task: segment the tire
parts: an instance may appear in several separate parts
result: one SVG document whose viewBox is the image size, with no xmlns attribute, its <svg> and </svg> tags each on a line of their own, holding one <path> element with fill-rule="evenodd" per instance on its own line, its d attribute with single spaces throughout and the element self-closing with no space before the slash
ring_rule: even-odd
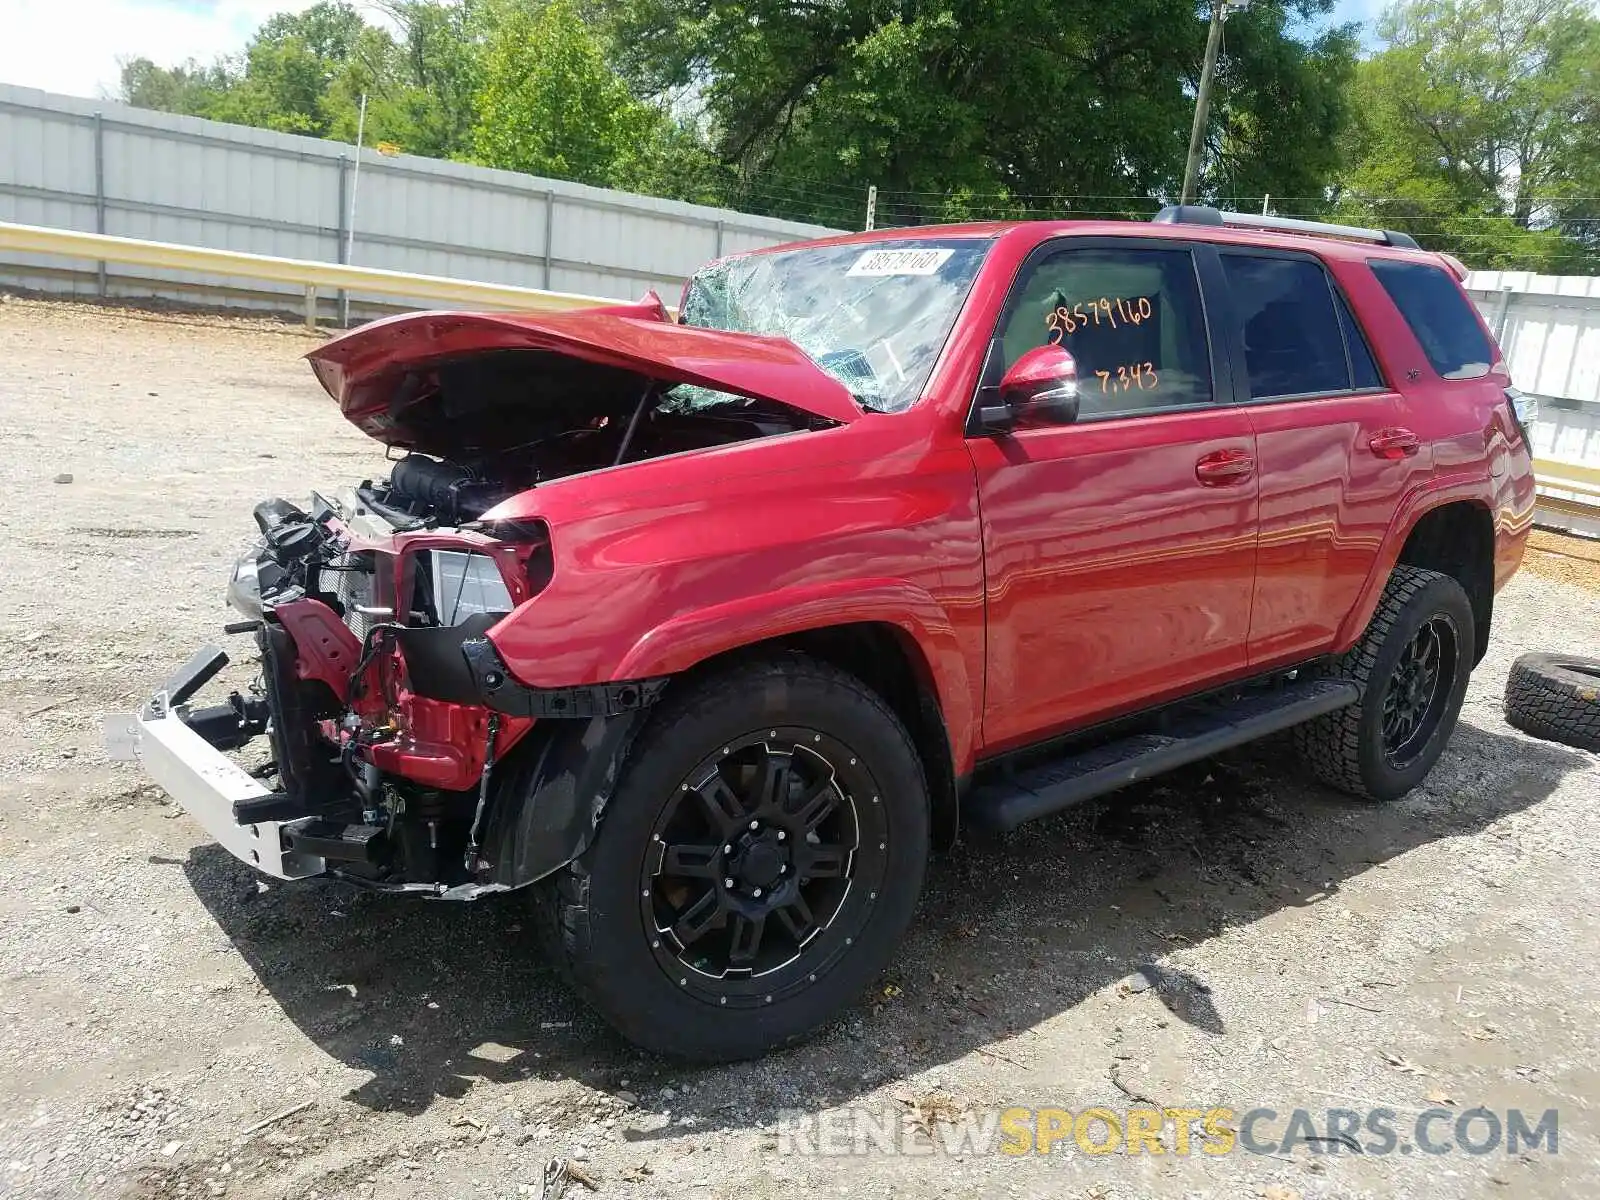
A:
<svg viewBox="0 0 1600 1200">
<path fill-rule="evenodd" d="M 1293 735 L 1299 755 L 1321 782 L 1358 797 L 1382 802 L 1400 798 L 1420 783 L 1440 756 L 1457 722 L 1474 657 L 1475 633 L 1471 604 L 1457 580 L 1437 572 L 1404 565 L 1394 568 L 1374 614 L 1360 641 L 1326 669 L 1327 676 L 1356 682 L 1361 694 L 1355 704 L 1297 726 Z M 1412 654 L 1425 654 L 1428 639 L 1436 641 L 1438 668 L 1435 687 L 1425 689 Z M 1416 722 L 1408 731 L 1404 717 L 1394 717 L 1395 709 L 1415 709 Z"/>
<path fill-rule="evenodd" d="M 669 692 L 632 748 L 590 849 L 541 887 L 539 929 L 562 974 L 623 1037 L 648 1050 L 695 1062 L 724 1062 L 753 1057 L 804 1038 L 855 998 L 888 963 L 916 908 L 930 848 L 928 788 L 912 739 L 884 701 L 853 676 L 805 656 L 786 656 L 735 667 Z"/>
<path fill-rule="evenodd" d="M 1518 658 L 1512 666 L 1505 691 L 1504 704 L 1506 719 L 1511 725 L 1535 737 L 1586 750 L 1600 752 L 1600 660 L 1557 654 L 1529 653 Z"/>
</svg>

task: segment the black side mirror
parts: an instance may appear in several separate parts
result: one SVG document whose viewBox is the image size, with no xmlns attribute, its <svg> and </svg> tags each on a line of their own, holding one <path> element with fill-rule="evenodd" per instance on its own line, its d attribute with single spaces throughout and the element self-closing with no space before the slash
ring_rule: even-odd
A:
<svg viewBox="0 0 1600 1200">
<path fill-rule="evenodd" d="M 1049 344 L 1026 351 L 1006 372 L 997 387 L 999 404 L 983 406 L 979 411 L 979 421 L 984 431 L 992 433 L 1008 431 L 1020 424 L 1068 424 L 1078 419 L 1080 404 L 1075 359 L 1059 345 Z"/>
</svg>

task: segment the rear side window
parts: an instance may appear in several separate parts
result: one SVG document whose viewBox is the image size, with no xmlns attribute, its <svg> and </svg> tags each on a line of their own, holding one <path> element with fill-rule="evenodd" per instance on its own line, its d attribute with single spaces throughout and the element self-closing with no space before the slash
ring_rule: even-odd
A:
<svg viewBox="0 0 1600 1200">
<path fill-rule="evenodd" d="M 1130 247 L 1066 249 L 1025 266 L 999 330 L 1007 366 L 1032 347 L 1058 343 L 1077 360 L 1081 419 L 1146 413 L 1213 402 L 1208 339 L 1193 258 L 1188 249 Z"/>
<path fill-rule="evenodd" d="M 1334 394 L 1369 385 L 1353 384 L 1351 362 L 1346 353 L 1346 337 L 1331 288 L 1321 265 L 1308 259 L 1226 253 L 1221 256 L 1243 336 L 1251 399 Z"/>
<path fill-rule="evenodd" d="M 1487 375 L 1494 352 L 1470 305 L 1452 277 L 1442 269 L 1424 264 L 1384 259 L 1369 260 L 1369 265 L 1415 334 L 1431 365 L 1445 379 L 1468 379 Z"/>
</svg>

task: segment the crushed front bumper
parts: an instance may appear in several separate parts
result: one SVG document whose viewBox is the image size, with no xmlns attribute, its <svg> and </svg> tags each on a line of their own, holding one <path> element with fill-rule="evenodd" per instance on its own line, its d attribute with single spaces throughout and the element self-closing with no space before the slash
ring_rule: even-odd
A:
<svg viewBox="0 0 1600 1200">
<path fill-rule="evenodd" d="M 179 706 L 227 660 L 218 650 L 206 657 L 204 652 L 171 677 L 136 714 L 115 714 L 102 718 L 107 753 L 114 761 L 139 761 L 147 773 L 228 852 L 267 875 L 289 881 L 325 873 L 324 859 L 286 850 L 283 832 L 311 822 L 310 816 L 291 821 L 257 821 L 242 825 L 235 817 L 235 804 L 271 797 L 272 791 L 190 728 Z"/>
</svg>

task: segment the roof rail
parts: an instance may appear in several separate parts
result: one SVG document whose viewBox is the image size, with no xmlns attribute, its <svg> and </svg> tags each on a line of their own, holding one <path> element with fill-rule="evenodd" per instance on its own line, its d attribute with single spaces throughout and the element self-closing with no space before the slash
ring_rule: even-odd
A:
<svg viewBox="0 0 1600 1200">
<path fill-rule="evenodd" d="M 1153 223 L 1202 225 L 1216 227 L 1252 228 L 1368 242 L 1375 244 L 1410 249 L 1421 249 L 1410 235 L 1400 232 L 1322 222 L 1219 210 L 1210 206 L 1188 205 L 1166 206 L 1152 219 Z"/>
</svg>

